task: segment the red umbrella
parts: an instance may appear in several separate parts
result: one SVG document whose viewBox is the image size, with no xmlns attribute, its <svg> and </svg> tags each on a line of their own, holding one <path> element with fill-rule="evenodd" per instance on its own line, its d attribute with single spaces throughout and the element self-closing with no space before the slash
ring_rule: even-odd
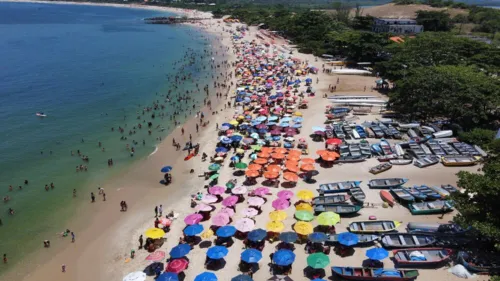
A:
<svg viewBox="0 0 500 281">
<path fill-rule="evenodd" d="M 151 261 L 160 261 L 165 258 L 166 254 L 164 251 L 154 251 L 156 252 L 152 253 L 146 257 L 146 260 Z"/>
<path fill-rule="evenodd" d="M 326 140 L 326 144 L 331 144 L 338 145 L 342 144 L 342 140 L 337 138 L 333 138 Z"/>
<path fill-rule="evenodd" d="M 189 263 L 186 259 L 182 258 L 178 259 L 174 259 L 172 260 L 168 263 L 166 268 L 165 271 L 168 272 L 176 273 L 177 274 L 183 271 L 188 268 Z"/>
</svg>

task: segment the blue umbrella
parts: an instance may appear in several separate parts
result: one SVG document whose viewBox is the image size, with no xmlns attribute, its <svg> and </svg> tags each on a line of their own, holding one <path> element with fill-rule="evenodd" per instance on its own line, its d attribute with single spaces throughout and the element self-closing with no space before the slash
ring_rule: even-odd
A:
<svg viewBox="0 0 500 281">
<path fill-rule="evenodd" d="M 260 134 L 264 134 L 268 132 L 266 129 L 259 129 L 258 132 Z"/>
<path fill-rule="evenodd" d="M 223 147 L 217 147 L 215 150 L 216 153 L 225 153 L 229 150 L 227 148 Z"/>
<path fill-rule="evenodd" d="M 284 232 L 280 234 L 279 237 L 280 240 L 286 243 L 293 243 L 298 240 L 298 236 L 296 232 Z"/>
<path fill-rule="evenodd" d="M 293 117 L 293 122 L 299 123 L 303 121 L 303 117 L 295 117 L 294 119 Z"/>
<path fill-rule="evenodd" d="M 279 126 L 282 127 L 288 127 L 291 125 L 288 123 L 280 123 Z"/>
<path fill-rule="evenodd" d="M 226 126 L 221 126 L 220 129 L 222 131 L 226 131 L 230 129 L 230 127 Z"/>
<path fill-rule="evenodd" d="M 366 255 L 369 259 L 376 260 L 381 260 L 386 258 L 389 256 L 389 252 L 386 250 L 382 248 L 373 248 L 366 251 Z"/>
<path fill-rule="evenodd" d="M 239 142 L 241 141 L 243 137 L 239 135 L 235 135 L 231 137 L 231 140 L 235 142 Z"/>
<path fill-rule="evenodd" d="M 292 119 L 289 117 L 285 117 L 281 119 L 281 122 L 290 122 Z"/>
<path fill-rule="evenodd" d="M 294 82 L 296 84 L 298 84 L 302 81 L 300 79 L 296 79 Z"/>
<path fill-rule="evenodd" d="M 318 131 L 325 132 L 326 130 L 326 129 L 321 127 L 315 126 L 316 127 L 312 127 L 312 131 L 314 132 Z"/>
<path fill-rule="evenodd" d="M 268 119 L 268 121 L 274 121 L 278 119 L 278 117 L 273 115 L 274 116 L 270 116 Z"/>
<path fill-rule="evenodd" d="M 283 266 L 287 266 L 293 263 L 295 259 L 295 255 L 292 251 L 288 250 L 279 250 L 273 254 L 273 261 L 276 265 Z"/>
<path fill-rule="evenodd" d="M 173 168 L 170 166 L 166 166 L 162 168 L 161 171 L 162 173 L 166 173 L 171 171 Z"/>
<path fill-rule="evenodd" d="M 239 125 L 239 129 L 241 130 L 245 130 L 249 127 L 246 125 Z"/>
<path fill-rule="evenodd" d="M 325 241 L 329 238 L 328 237 L 325 233 L 319 232 L 314 232 L 308 236 L 309 240 L 314 243 L 320 243 Z"/>
<path fill-rule="evenodd" d="M 160 275 L 159 276 L 156 280 L 157 281 L 179 281 L 178 275 L 174 273 L 170 272 L 165 272 Z"/>
<path fill-rule="evenodd" d="M 359 241 L 359 239 L 358 235 L 355 234 L 350 232 L 345 232 L 338 234 L 337 237 L 338 242 L 343 245 L 348 246 L 356 245 Z"/>
<path fill-rule="evenodd" d="M 229 123 L 224 123 L 220 125 L 222 126 L 226 126 L 230 128 L 231 128 L 234 126 Z"/>
<path fill-rule="evenodd" d="M 228 250 L 226 247 L 222 246 L 214 246 L 210 248 L 209 248 L 206 255 L 211 259 L 219 259 L 223 258 L 228 254 Z"/>
<path fill-rule="evenodd" d="M 252 120 L 251 123 L 252 126 L 256 126 L 262 123 L 261 121 L 256 120 Z"/>
<path fill-rule="evenodd" d="M 189 253 L 191 249 L 190 245 L 186 244 L 180 244 L 173 248 L 172 248 L 169 254 L 170 254 L 171 258 L 178 259 L 176 258 L 181 258 L 188 254 Z"/>
<path fill-rule="evenodd" d="M 210 272 L 204 272 L 195 277 L 194 281 L 218 281 L 217 277 L 214 273 Z"/>
<path fill-rule="evenodd" d="M 239 161 L 240 158 L 237 156 L 233 156 L 229 159 L 232 161 Z"/>
<path fill-rule="evenodd" d="M 273 136 L 272 139 L 274 141 L 278 141 L 282 138 L 279 136 Z"/>
<path fill-rule="evenodd" d="M 231 281 L 253 281 L 252 277 L 248 276 L 250 275 L 245 274 L 241 274 L 237 276 L 232 278 Z"/>
<path fill-rule="evenodd" d="M 255 249 L 250 249 L 247 249 L 241 253 L 241 260 L 248 263 L 256 263 L 260 261 L 262 257 L 262 253 L 259 251 Z"/>
<path fill-rule="evenodd" d="M 317 279 L 310 280 L 313 281 L 327 281 L 323 279 L 315 278 Z"/>
<path fill-rule="evenodd" d="M 236 228 L 233 226 L 229 225 L 227 226 L 223 226 L 217 229 L 216 234 L 219 237 L 229 237 L 233 236 L 236 232 Z"/>
<path fill-rule="evenodd" d="M 259 241 L 263 240 L 267 235 L 267 233 L 265 230 L 261 229 L 256 229 L 251 231 L 247 234 L 247 236 L 248 240 L 256 242 Z"/>
<path fill-rule="evenodd" d="M 185 235 L 189 236 L 193 236 L 198 234 L 202 232 L 203 232 L 204 229 L 202 225 L 198 224 L 193 224 L 195 225 L 190 225 L 185 228 L 183 232 L 184 232 Z"/>
<path fill-rule="evenodd" d="M 294 128 L 301 128 L 302 126 L 302 124 L 301 123 L 297 123 L 292 126 Z"/>
<path fill-rule="evenodd" d="M 268 97 L 270 98 L 269 99 L 273 100 L 278 98 L 277 97 L 276 95 L 272 95 Z"/>
<path fill-rule="evenodd" d="M 252 133 L 250 136 L 251 138 L 258 139 L 259 137 L 260 136 L 256 133 Z"/>
<path fill-rule="evenodd" d="M 272 126 L 278 124 L 275 122 L 269 122 L 265 124 L 268 126 Z"/>
<path fill-rule="evenodd" d="M 221 142 L 224 144 L 228 144 L 232 143 L 232 140 L 230 138 L 226 137 L 225 137 L 223 138 L 222 138 Z"/>
<path fill-rule="evenodd" d="M 260 116 L 254 119 L 257 121 L 262 122 L 266 120 L 268 118 L 264 116 Z"/>
<path fill-rule="evenodd" d="M 311 81 L 312 83 L 312 79 L 310 78 L 306 78 L 306 80 L 305 81 L 310 83 Z"/>
</svg>

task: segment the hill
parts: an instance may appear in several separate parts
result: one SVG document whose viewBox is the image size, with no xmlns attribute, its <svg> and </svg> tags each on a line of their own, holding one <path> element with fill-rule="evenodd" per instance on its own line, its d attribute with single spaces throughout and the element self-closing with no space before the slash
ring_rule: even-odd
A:
<svg viewBox="0 0 500 281">
<path fill-rule="evenodd" d="M 416 12 L 420 10 L 431 11 L 446 11 L 453 17 L 459 14 L 468 14 L 467 10 L 452 8 L 439 8 L 433 7 L 426 5 L 421 4 L 403 5 L 396 5 L 393 3 L 383 5 L 368 7 L 362 9 L 362 15 L 370 15 L 375 17 L 390 18 L 416 18 Z"/>
</svg>

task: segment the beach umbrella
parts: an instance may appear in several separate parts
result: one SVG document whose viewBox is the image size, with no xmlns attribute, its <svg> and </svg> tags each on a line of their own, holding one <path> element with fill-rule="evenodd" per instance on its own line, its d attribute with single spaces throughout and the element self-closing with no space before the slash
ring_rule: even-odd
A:
<svg viewBox="0 0 500 281">
<path fill-rule="evenodd" d="M 381 260 L 386 258 L 389 256 L 389 252 L 386 250 L 382 248 L 373 248 L 366 251 L 366 255 L 369 259 L 376 260 Z"/>
<path fill-rule="evenodd" d="M 244 138 L 242 141 L 243 143 L 248 145 L 254 143 L 255 140 L 252 138 Z"/>
<path fill-rule="evenodd" d="M 194 281 L 218 281 L 217 277 L 214 273 L 210 272 L 203 272 L 195 277 Z"/>
<path fill-rule="evenodd" d="M 326 130 L 325 128 L 316 126 L 314 127 L 312 127 L 312 131 L 314 132 L 318 131 L 325 132 Z"/>
<path fill-rule="evenodd" d="M 211 259 L 219 259 L 223 258 L 228 254 L 228 250 L 226 247 L 222 246 L 214 246 L 208 249 L 206 255 Z"/>
<path fill-rule="evenodd" d="M 273 211 L 269 213 L 269 218 L 273 221 L 282 221 L 286 219 L 287 215 L 287 213 L 279 210 L 280 211 Z"/>
<path fill-rule="evenodd" d="M 277 210 L 284 210 L 290 207 L 290 202 L 288 200 L 279 198 L 272 202 L 272 207 Z"/>
<path fill-rule="evenodd" d="M 153 276 L 157 273 L 155 272 L 161 271 L 159 272 L 163 271 L 164 267 L 164 264 L 161 262 L 154 262 L 145 267 L 146 268 L 142 271 L 148 276 Z"/>
<path fill-rule="evenodd" d="M 262 258 L 262 253 L 259 251 L 255 249 L 250 249 L 247 249 L 241 253 L 241 260 L 248 263 L 255 263 L 259 262 Z"/>
<path fill-rule="evenodd" d="M 155 251 L 146 257 L 146 260 L 151 261 L 160 261 L 164 258 L 165 258 L 166 253 L 163 251 Z"/>
<path fill-rule="evenodd" d="M 186 227 L 183 232 L 186 236 L 194 236 L 203 232 L 204 228 L 202 225 L 198 224 L 194 224 Z"/>
<path fill-rule="evenodd" d="M 239 124 L 240 123 L 236 120 L 232 120 L 228 122 L 229 124 L 235 126 Z"/>
<path fill-rule="evenodd" d="M 156 281 L 179 281 L 179 278 L 177 274 L 172 272 L 164 272 L 156 278 Z"/>
<path fill-rule="evenodd" d="M 342 144 L 343 141 L 341 139 L 335 138 L 329 138 L 331 139 L 327 139 L 325 143 L 329 145 L 331 144 L 332 145 L 338 145 Z"/>
<path fill-rule="evenodd" d="M 290 155 L 287 157 L 287 161 L 295 162 L 295 165 L 298 166 L 298 161 L 300 161 L 300 156 L 296 155 Z"/>
<path fill-rule="evenodd" d="M 252 193 L 257 196 L 261 196 L 261 197 L 269 194 L 270 193 L 269 188 L 265 187 L 260 187 L 256 189 L 252 192 Z"/>
<path fill-rule="evenodd" d="M 213 159 L 215 160 L 213 161 L 218 162 L 223 162 L 224 158 L 222 157 L 217 157 Z"/>
<path fill-rule="evenodd" d="M 317 175 L 320 173 L 316 170 L 311 170 L 313 171 L 308 171 L 306 174 L 307 177 L 312 177 Z"/>
<path fill-rule="evenodd" d="M 226 214 L 230 217 L 234 216 L 235 212 L 232 208 L 228 207 L 224 207 L 217 213 L 222 213 Z"/>
<path fill-rule="evenodd" d="M 157 239 L 162 238 L 165 234 L 165 233 L 162 229 L 156 228 L 151 228 L 147 230 L 146 229 L 145 236 L 152 239 Z"/>
<path fill-rule="evenodd" d="M 218 178 L 219 176 L 219 174 L 215 174 L 211 176 L 210 176 L 209 180 L 214 180 Z"/>
<path fill-rule="evenodd" d="M 333 212 L 322 212 L 317 218 L 318 223 L 319 225 L 332 226 L 340 222 L 340 220 L 341 220 L 339 215 Z"/>
<path fill-rule="evenodd" d="M 292 173 L 297 173 L 299 171 L 299 167 L 296 165 L 292 165 L 288 164 L 284 166 L 286 167 L 285 168 L 289 171 L 294 172 Z"/>
<path fill-rule="evenodd" d="M 262 147 L 263 146 L 257 145 L 253 145 L 252 144 L 251 149 L 255 151 L 260 151 Z"/>
<path fill-rule="evenodd" d="M 310 212 L 306 211 L 296 211 L 294 215 L 296 219 L 303 221 L 312 221 L 314 219 L 314 215 Z"/>
<path fill-rule="evenodd" d="M 166 173 L 170 172 L 173 168 L 170 166 L 166 166 L 162 168 L 161 171 L 162 173 Z"/>
<path fill-rule="evenodd" d="M 261 241 L 266 238 L 267 234 L 268 233 L 264 230 L 259 228 L 251 231 L 247 234 L 247 239 L 250 241 L 257 242 Z"/>
<path fill-rule="evenodd" d="M 217 202 L 218 200 L 218 198 L 214 195 L 208 194 L 204 194 L 201 199 L 201 201 L 208 204 Z"/>
<path fill-rule="evenodd" d="M 267 164 L 268 163 L 268 159 L 262 158 L 257 158 L 257 159 L 253 161 L 255 163 L 261 165 Z"/>
<path fill-rule="evenodd" d="M 292 127 L 293 128 L 301 128 L 302 126 L 302 124 L 300 123 L 295 123 L 297 124 L 293 124 Z"/>
<path fill-rule="evenodd" d="M 224 193 L 226 189 L 227 188 L 225 188 L 221 186 L 213 186 L 209 188 L 209 193 L 213 195 L 219 195 L 224 194 Z"/>
<path fill-rule="evenodd" d="M 324 150 L 318 150 L 317 149 L 316 154 L 321 156 L 322 154 L 330 152 L 327 150 L 322 149 Z"/>
<path fill-rule="evenodd" d="M 209 165 L 208 170 L 213 171 L 217 171 L 222 167 L 218 164 L 214 164 L 216 163 Z"/>
<path fill-rule="evenodd" d="M 359 242 L 359 238 L 358 235 L 350 232 L 342 232 L 344 233 L 340 233 L 337 235 L 337 239 L 340 244 L 347 246 L 351 246 L 355 245 Z"/>
<path fill-rule="evenodd" d="M 282 266 L 286 266 L 290 265 L 294 262 L 295 258 L 295 254 L 292 251 L 283 249 L 284 250 L 279 250 L 273 254 L 273 262 L 277 265 Z"/>
<path fill-rule="evenodd" d="M 160 225 L 161 223 L 164 226 L 170 226 L 172 222 L 171 220 L 163 217 L 164 218 L 159 218 Z"/>
<path fill-rule="evenodd" d="M 239 154 L 244 154 L 245 152 L 243 149 L 239 148 L 237 150 L 236 148 L 236 153 Z"/>
<path fill-rule="evenodd" d="M 224 226 L 228 224 L 230 220 L 230 218 L 228 214 L 224 213 L 218 213 L 212 217 L 212 225 L 219 226 Z"/>
<path fill-rule="evenodd" d="M 235 227 L 238 231 L 243 232 L 248 232 L 252 230 L 255 226 L 255 222 L 252 220 L 248 218 L 242 218 L 235 222 Z"/>
<path fill-rule="evenodd" d="M 245 217 L 253 217 L 257 215 L 258 215 L 258 210 L 254 208 L 249 207 L 251 208 L 246 208 L 241 211 L 241 214 Z"/>
<path fill-rule="evenodd" d="M 280 221 L 272 221 L 266 224 L 266 229 L 271 232 L 275 232 L 277 233 L 281 232 L 285 228 L 284 224 Z"/>
<path fill-rule="evenodd" d="M 140 271 L 136 271 L 128 274 L 123 278 L 123 281 L 142 281 L 146 280 L 146 275 L 145 273 Z"/>
<path fill-rule="evenodd" d="M 271 131 L 270 130 L 270 134 L 274 136 L 278 136 L 281 135 L 281 131 L 276 129 L 275 129 Z"/>
<path fill-rule="evenodd" d="M 256 164 L 251 164 L 248 166 L 248 170 L 260 171 L 262 169 L 262 165 Z"/>
<path fill-rule="evenodd" d="M 229 226 L 223 226 L 217 229 L 216 234 L 218 237 L 222 237 L 225 238 L 233 236 L 236 232 L 236 228 L 233 226 L 227 225 Z"/>
<path fill-rule="evenodd" d="M 231 281 L 253 281 L 252 277 L 249 275 L 245 274 L 242 274 L 238 275 L 232 278 Z"/>
<path fill-rule="evenodd" d="M 293 197 L 294 193 L 288 190 L 282 190 L 277 193 L 277 197 L 281 199 L 285 199 L 287 200 Z"/>
<path fill-rule="evenodd" d="M 265 200 L 263 198 L 259 197 L 250 197 L 252 198 L 248 198 L 247 202 L 249 206 L 253 206 L 257 207 L 262 206 L 265 202 Z"/>
<path fill-rule="evenodd" d="M 279 235 L 279 239 L 283 242 L 288 243 L 295 243 L 293 242 L 297 241 L 298 237 L 297 233 L 293 232 L 284 232 Z"/>
<path fill-rule="evenodd" d="M 182 258 L 183 257 L 188 254 L 191 250 L 191 246 L 188 244 L 180 244 L 171 249 L 171 250 L 169 253 L 170 257 L 174 259 Z"/>
<path fill-rule="evenodd" d="M 307 258 L 307 263 L 311 268 L 318 269 L 324 268 L 330 264 L 330 260 L 328 256 L 323 253 L 316 253 L 309 255 Z"/>
<path fill-rule="evenodd" d="M 302 210 L 313 212 L 313 208 L 311 204 L 307 203 L 300 203 L 295 206 L 295 207 L 297 211 Z"/>
<path fill-rule="evenodd" d="M 324 136 L 326 135 L 326 133 L 322 131 L 314 131 L 314 133 L 315 135 Z"/>
<path fill-rule="evenodd" d="M 175 273 L 177 274 L 183 271 L 188 267 L 189 263 L 189 262 L 187 259 L 183 258 L 179 258 L 177 259 L 173 259 L 167 264 L 167 268 L 164 270 L 167 272 Z"/>
<path fill-rule="evenodd" d="M 266 172 L 262 175 L 267 179 L 275 179 L 279 177 L 279 173 L 275 173 L 267 171 L 268 172 Z"/>
<path fill-rule="evenodd" d="M 248 165 L 246 163 L 240 162 L 235 164 L 235 168 L 240 169 L 246 169 Z"/>
<path fill-rule="evenodd" d="M 221 142 L 221 143 L 226 144 L 230 144 L 232 143 L 232 139 L 231 139 L 227 137 L 222 137 Z"/>
<path fill-rule="evenodd" d="M 315 232 L 310 234 L 309 234 L 308 238 L 311 242 L 316 243 L 320 243 L 325 242 L 328 238 L 328 237 L 325 233 L 319 232 Z"/>
<path fill-rule="evenodd" d="M 292 121 L 296 123 L 304 122 L 303 121 L 303 117 L 294 117 Z"/>
<path fill-rule="evenodd" d="M 232 195 L 232 196 L 227 197 L 222 201 L 222 205 L 228 207 L 234 206 L 238 201 L 239 200 L 237 196 Z"/>
<path fill-rule="evenodd" d="M 301 163 L 304 164 L 311 164 L 311 165 L 315 164 L 315 160 L 311 158 L 303 158 L 302 160 L 301 158 Z"/>
<path fill-rule="evenodd" d="M 297 182 L 299 178 L 295 173 L 290 172 L 286 172 L 283 174 L 283 178 L 288 181 L 293 182 Z"/>
<path fill-rule="evenodd" d="M 313 233 L 313 227 L 310 223 L 301 221 L 299 221 L 294 225 L 294 229 L 297 234 L 304 235 L 308 235 L 312 233 Z"/>
<path fill-rule="evenodd" d="M 314 196 L 313 192 L 309 190 L 301 190 L 296 193 L 297 197 L 302 200 L 311 200 Z"/>
<path fill-rule="evenodd" d="M 270 116 L 268 118 L 269 121 L 274 121 L 278 119 L 278 117 L 274 115 Z"/>
<path fill-rule="evenodd" d="M 203 218 L 203 216 L 199 214 L 191 214 L 187 216 L 186 216 L 184 220 L 184 221 L 187 225 L 191 225 L 198 224 Z"/>
<path fill-rule="evenodd" d="M 247 188 L 243 186 L 238 186 L 240 187 L 237 187 L 231 190 L 232 194 L 238 195 L 245 194 L 246 194 L 248 190 L 247 189 Z"/>
<path fill-rule="evenodd" d="M 231 138 L 232 141 L 237 142 L 239 142 L 244 138 L 240 135 L 233 135 Z"/>
<path fill-rule="evenodd" d="M 300 169 L 307 172 L 307 171 L 311 171 L 316 169 L 315 168 L 314 165 L 310 164 L 305 164 L 301 165 Z"/>
<path fill-rule="evenodd" d="M 303 115 L 302 113 L 297 111 L 297 112 L 294 113 L 295 116 L 300 117 Z"/>
<path fill-rule="evenodd" d="M 338 153 L 334 152 L 327 152 L 325 153 L 324 153 L 320 155 L 323 160 L 325 161 L 332 162 L 330 161 L 335 161 L 340 155 Z"/>
<path fill-rule="evenodd" d="M 279 173 L 281 170 L 280 166 L 276 165 L 269 165 L 268 167 L 267 165 L 266 171 L 273 173 Z"/>
<path fill-rule="evenodd" d="M 270 156 L 270 154 L 266 152 L 262 152 L 264 151 L 261 152 L 256 155 L 261 158 L 269 158 Z"/>
<path fill-rule="evenodd" d="M 253 177 L 258 177 L 260 175 L 259 171 L 255 170 L 247 170 L 245 173 L 246 176 L 248 177 L 255 178 Z"/>
<path fill-rule="evenodd" d="M 228 149 L 224 147 L 216 147 L 215 152 L 218 153 L 227 153 L 228 151 Z"/>
<path fill-rule="evenodd" d="M 238 162 L 240 159 L 240 157 L 239 157 L 235 155 L 236 156 L 233 156 L 229 159 L 232 161 Z"/>
<path fill-rule="evenodd" d="M 271 154 L 271 157 L 274 159 L 281 160 L 279 159 L 284 159 L 286 157 L 285 154 L 279 153 L 275 153 Z"/>
</svg>

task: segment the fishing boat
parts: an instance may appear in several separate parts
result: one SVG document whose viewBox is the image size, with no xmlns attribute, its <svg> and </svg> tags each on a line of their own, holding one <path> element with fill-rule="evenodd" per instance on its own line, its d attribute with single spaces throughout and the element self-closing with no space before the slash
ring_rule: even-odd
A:
<svg viewBox="0 0 500 281">
<path fill-rule="evenodd" d="M 396 154 L 399 156 L 403 156 L 405 155 L 405 151 L 404 150 L 400 144 L 396 144 L 394 147 L 395 153 Z"/>
<path fill-rule="evenodd" d="M 428 146 L 424 143 L 423 144 L 419 144 L 421 148 L 427 156 L 428 155 L 433 155 L 433 153 Z"/>
<path fill-rule="evenodd" d="M 329 204 L 327 205 L 315 205 L 314 208 L 315 213 L 320 214 L 318 213 L 327 212 L 332 212 L 336 213 L 340 215 L 348 215 L 356 213 L 360 211 L 362 207 L 362 206 L 357 205 L 345 204 Z"/>
<path fill-rule="evenodd" d="M 339 182 L 323 184 L 320 184 L 319 187 L 318 191 L 321 193 L 334 193 L 343 192 L 347 191 L 352 188 L 359 187 L 361 181 L 345 181 L 343 182 Z"/>
<path fill-rule="evenodd" d="M 355 234 L 358 238 L 358 243 L 355 245 L 364 245 L 372 243 L 373 243 L 381 238 L 379 237 L 381 236 L 369 234 Z M 333 244 L 338 243 L 338 234 L 328 235 L 328 240 L 324 242 L 327 244 Z"/>
<path fill-rule="evenodd" d="M 365 131 L 363 127 L 358 125 L 355 128 L 355 130 L 358 134 L 360 138 L 366 138 L 367 136 Z"/>
<path fill-rule="evenodd" d="M 343 125 L 342 128 L 345 133 L 346 136 L 350 136 L 352 132 L 352 129 L 350 125 Z"/>
<path fill-rule="evenodd" d="M 440 214 L 444 212 L 449 212 L 453 210 L 453 205 L 454 205 L 453 201 L 445 200 L 439 200 L 430 202 L 413 203 L 408 205 L 410 212 L 414 215 Z"/>
<path fill-rule="evenodd" d="M 476 164 L 478 160 L 476 157 L 467 155 L 447 155 L 441 157 L 441 160 L 444 166 L 472 166 Z"/>
<path fill-rule="evenodd" d="M 390 145 L 386 140 L 382 139 L 380 143 L 380 147 L 382 148 L 384 155 L 389 155 L 393 154 L 393 153 L 392 149 Z"/>
<path fill-rule="evenodd" d="M 459 154 L 466 155 L 479 156 L 480 154 L 479 152 L 475 150 L 473 146 L 469 144 L 461 142 L 455 142 L 451 144 L 453 145 L 453 147 L 461 153 Z"/>
<path fill-rule="evenodd" d="M 436 266 L 441 265 L 445 262 L 449 260 L 452 253 L 452 249 L 440 248 L 411 248 L 409 249 L 399 249 L 393 251 L 394 260 L 400 267 L 403 266 L 415 267 L 422 266 Z"/>
<path fill-rule="evenodd" d="M 355 130 L 351 130 L 351 135 L 353 139 L 360 139 L 360 137 L 359 133 Z"/>
<path fill-rule="evenodd" d="M 445 185 L 441 185 L 441 188 L 449 192 L 450 193 L 458 192 L 459 191 L 455 186 L 448 184 L 443 184 Z"/>
<path fill-rule="evenodd" d="M 362 140 L 359 144 L 359 146 L 361 154 L 362 155 L 366 157 L 371 157 L 372 153 L 371 152 L 370 144 L 366 140 Z"/>
<path fill-rule="evenodd" d="M 388 170 L 392 168 L 392 164 L 388 163 L 383 163 L 378 165 L 374 167 L 373 167 L 368 171 L 373 174 L 378 174 Z"/>
<path fill-rule="evenodd" d="M 352 197 L 357 201 L 361 203 L 365 202 L 366 196 L 362 189 L 358 187 L 355 188 L 351 188 L 349 191 Z"/>
<path fill-rule="evenodd" d="M 371 180 L 368 184 L 369 187 L 375 189 L 380 188 L 378 189 L 384 188 L 388 189 L 398 187 L 404 184 L 408 181 L 408 179 L 402 178 L 387 178 L 385 179 L 375 179 Z"/>
<path fill-rule="evenodd" d="M 438 142 L 434 140 L 429 140 L 426 145 L 428 146 L 433 153 L 437 156 L 442 156 L 446 155 L 445 151 L 442 149 Z"/>
<path fill-rule="evenodd" d="M 396 221 L 380 220 L 374 220 L 370 221 L 357 221 L 350 223 L 348 228 L 350 232 L 357 233 L 384 233 L 394 231 L 400 226 L 401 222 Z"/>
<path fill-rule="evenodd" d="M 446 154 L 447 155 L 460 155 L 460 153 L 450 145 L 448 143 L 440 142 L 439 144 L 441 148 Z"/>
<path fill-rule="evenodd" d="M 382 199 L 384 201 L 389 204 L 389 206 L 393 207 L 395 204 L 395 200 L 394 198 L 389 191 L 383 190 L 380 191 L 380 196 Z"/>
<path fill-rule="evenodd" d="M 387 234 L 383 234 L 381 238 L 381 242 L 384 248 L 404 248 L 421 247 L 425 247 L 430 246 L 436 243 L 436 239 L 433 235 L 425 234 L 403 233 L 391 233 Z"/>
<path fill-rule="evenodd" d="M 418 159 L 424 158 L 427 156 L 419 144 L 415 142 L 411 142 L 410 144 L 409 142 L 409 147 L 412 154 Z"/>
<path fill-rule="evenodd" d="M 36 112 L 36 114 L 35 115 L 39 117 L 46 117 L 47 115 L 42 112 Z"/>
<path fill-rule="evenodd" d="M 371 149 L 373 153 L 373 154 L 378 155 L 383 155 L 383 151 L 379 144 L 373 144 L 371 145 Z"/>
<path fill-rule="evenodd" d="M 439 158 L 433 155 L 431 156 L 429 156 L 418 159 L 415 159 L 413 163 L 416 166 L 420 168 L 424 168 L 439 163 Z"/>
<path fill-rule="evenodd" d="M 345 194 L 339 194 L 337 195 L 319 196 L 313 198 L 312 203 L 314 205 L 324 205 L 337 203 L 341 203 L 347 201 L 352 196 Z"/>
<path fill-rule="evenodd" d="M 334 125 L 333 128 L 333 130 L 337 138 L 343 139 L 345 138 L 345 134 L 344 134 L 340 125 Z"/>
<path fill-rule="evenodd" d="M 374 133 L 376 138 L 383 138 L 385 134 L 384 133 L 380 127 L 378 126 L 371 126 L 371 128 Z"/>
<path fill-rule="evenodd" d="M 394 281 L 408 281 L 413 280 L 418 277 L 419 274 L 417 270 L 393 269 L 376 268 L 354 267 L 344 267 L 334 266 L 331 268 L 333 276 L 334 274 L 346 280 L 373 281 L 371 280 Z"/>
<path fill-rule="evenodd" d="M 442 197 L 438 193 L 428 187 L 428 186 L 423 185 L 421 186 L 415 186 L 412 188 L 420 192 L 425 195 L 426 195 L 427 198 L 426 199 L 430 200 L 434 199 L 439 199 Z"/>
<path fill-rule="evenodd" d="M 500 259 L 500 257 L 496 256 L 480 257 L 473 254 L 461 251 L 457 255 L 457 262 L 462 265 L 471 272 L 476 273 L 486 273 L 492 275 L 496 275 L 500 274 L 500 266 L 498 262 Z"/>
<path fill-rule="evenodd" d="M 443 198 L 450 196 L 450 193 L 446 190 L 439 186 L 429 186 L 430 189 L 433 190 L 439 194 Z"/>
<path fill-rule="evenodd" d="M 474 145 L 473 148 L 478 152 L 481 157 L 487 157 L 488 155 L 488 153 L 486 152 L 480 147 L 476 145 Z"/>
<path fill-rule="evenodd" d="M 402 123 L 398 124 L 398 127 L 402 129 L 408 129 L 417 128 L 421 125 L 418 123 Z"/>
<path fill-rule="evenodd" d="M 432 135 L 436 138 L 443 138 L 452 137 L 453 135 L 453 131 L 451 130 L 443 130 L 441 131 L 432 133 L 434 134 Z"/>
<path fill-rule="evenodd" d="M 393 165 L 408 165 L 412 163 L 414 161 L 411 159 L 393 159 L 395 160 L 390 160 L 389 163 Z"/>
<path fill-rule="evenodd" d="M 362 162 L 366 160 L 366 157 L 362 156 L 342 156 L 338 158 L 333 162 L 334 164 L 341 163 L 355 163 Z"/>
<path fill-rule="evenodd" d="M 470 227 L 465 229 L 454 223 L 444 223 L 426 222 L 428 223 L 422 222 L 409 222 L 406 229 L 410 233 L 425 233 L 437 235 L 441 235 L 445 234 L 456 235 L 463 234 L 470 230 Z"/>
<path fill-rule="evenodd" d="M 383 162 L 390 162 L 388 161 L 392 160 L 398 159 L 399 156 L 395 154 L 387 154 L 389 155 L 378 156 L 377 159 L 378 161 Z"/>
<path fill-rule="evenodd" d="M 415 199 L 422 200 L 426 200 L 428 196 L 413 187 L 401 187 L 402 190 L 408 193 L 414 197 Z"/>
<path fill-rule="evenodd" d="M 350 155 L 354 157 L 360 157 L 361 155 L 361 151 L 360 147 L 358 143 L 352 143 L 354 144 L 350 144 L 349 147 Z"/>
<path fill-rule="evenodd" d="M 339 152 L 340 156 L 349 156 L 350 154 L 349 146 L 344 144 L 343 144 L 339 146 Z"/>
<path fill-rule="evenodd" d="M 402 202 L 413 202 L 415 201 L 415 197 L 413 196 L 408 192 L 402 188 L 394 188 L 390 191 Z"/>
<path fill-rule="evenodd" d="M 402 137 L 400 132 L 395 128 L 391 125 L 389 125 L 388 128 L 391 134 L 394 139 L 401 139 Z"/>
<path fill-rule="evenodd" d="M 369 138 L 375 138 L 375 134 L 371 128 L 370 127 L 366 127 L 368 128 L 365 128 L 365 130 Z"/>
</svg>

